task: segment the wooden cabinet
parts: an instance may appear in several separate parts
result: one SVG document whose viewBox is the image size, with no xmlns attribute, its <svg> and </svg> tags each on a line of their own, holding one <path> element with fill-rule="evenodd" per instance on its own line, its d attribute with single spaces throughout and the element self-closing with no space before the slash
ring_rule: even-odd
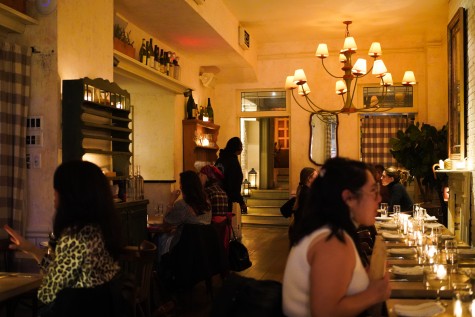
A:
<svg viewBox="0 0 475 317">
<path fill-rule="evenodd" d="M 120 213 L 122 228 L 122 237 L 127 245 L 138 245 L 144 240 L 148 239 L 147 224 L 147 208 L 148 200 L 138 200 L 140 201 L 135 201 L 116 204 L 116 208 Z"/>
<path fill-rule="evenodd" d="M 130 96 L 128 92 L 120 88 L 117 84 L 101 79 L 94 79 L 85 78 L 76 80 L 63 80 L 62 118 L 62 133 L 63 161 L 75 159 L 86 159 L 95 163 L 103 169 L 116 173 L 112 180 L 124 180 L 129 174 L 129 166 L 131 162 L 132 153 L 131 149 L 133 136 L 132 125 L 132 119 L 130 115 Z"/>
<path fill-rule="evenodd" d="M 183 120 L 183 170 L 196 170 L 195 163 L 198 165 L 213 164 L 217 159 L 217 152 L 219 149 L 217 143 L 220 126 L 209 122 L 205 122 L 201 120 L 193 119 L 188 120 Z"/>
</svg>

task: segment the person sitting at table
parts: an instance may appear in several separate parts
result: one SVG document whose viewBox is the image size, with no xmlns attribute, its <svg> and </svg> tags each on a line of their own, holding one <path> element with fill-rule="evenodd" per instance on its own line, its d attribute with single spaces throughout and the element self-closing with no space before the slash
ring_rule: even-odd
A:
<svg viewBox="0 0 475 317">
<path fill-rule="evenodd" d="M 212 165 L 206 165 L 200 169 L 199 176 L 205 192 L 211 204 L 212 217 L 211 221 L 219 223 L 226 220 L 231 213 L 228 208 L 228 198 L 226 193 L 222 187 L 222 181 L 224 178 L 224 176 L 220 170 L 216 167 Z"/>
<path fill-rule="evenodd" d="M 370 281 L 366 269 L 363 265 L 360 256 L 362 252 L 359 246 L 356 228 L 360 225 L 370 226 L 374 224 L 376 212 L 381 198 L 373 175 L 365 163 L 339 157 L 326 160 L 312 186 L 307 203 L 304 207 L 301 219 L 295 226 L 292 238 L 292 247 L 288 256 L 283 279 L 283 311 L 287 317 L 314 316 L 357 316 L 374 305 L 388 299 L 391 291 L 389 284 L 389 272 L 381 279 Z"/>
<path fill-rule="evenodd" d="M 99 311 L 99 307 L 91 307 L 91 302 L 84 302 L 77 306 L 71 306 L 66 315 L 64 311 L 58 312 L 59 307 L 64 307 L 64 300 L 70 303 L 70 298 L 66 299 L 64 295 L 66 291 L 77 289 L 99 289 L 114 279 L 120 270 L 118 261 L 122 246 L 120 234 L 121 230 L 117 211 L 115 210 L 110 185 L 100 168 L 92 163 L 85 161 L 70 161 L 62 163 L 56 170 L 53 178 L 55 212 L 53 223 L 53 233 L 57 240 L 53 256 L 26 239 L 8 225 L 3 226 L 11 240 L 10 249 L 22 251 L 32 256 L 38 263 L 44 274 L 42 282 L 37 295 L 39 300 L 46 305 L 42 310 L 41 316 L 77 316 L 87 311 L 89 316 L 96 316 L 94 312 Z M 109 313 L 121 316 L 119 312 L 123 311 L 118 302 L 114 313 Z M 109 305 L 106 309 L 115 309 Z"/>
<path fill-rule="evenodd" d="M 167 207 L 167 211 L 164 217 L 164 225 L 176 226 L 176 230 L 162 234 L 158 236 L 159 255 L 160 257 L 169 252 L 179 241 L 182 229 L 181 225 L 186 223 L 195 224 L 210 224 L 212 215 L 211 212 L 211 206 L 199 177 L 196 172 L 190 170 L 180 173 L 180 190 L 176 190 L 171 193 Z M 183 199 L 177 200 L 181 193 Z"/>
<path fill-rule="evenodd" d="M 413 201 L 409 196 L 404 186 L 400 181 L 401 178 L 400 171 L 396 168 L 392 166 L 385 169 L 382 175 L 381 181 L 382 185 L 388 188 L 389 196 L 388 207 L 388 211 L 391 212 L 393 211 L 393 205 L 401 205 L 401 211 L 412 211 Z"/>
</svg>

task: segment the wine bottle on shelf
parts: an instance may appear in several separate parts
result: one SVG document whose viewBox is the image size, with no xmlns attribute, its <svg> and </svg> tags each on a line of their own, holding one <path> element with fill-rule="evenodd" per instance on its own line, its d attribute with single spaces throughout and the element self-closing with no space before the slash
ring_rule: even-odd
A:
<svg viewBox="0 0 475 317">
<path fill-rule="evenodd" d="M 200 108 L 199 115 L 198 119 L 201 120 L 203 120 L 204 113 L 204 109 L 202 105 Z"/>
<path fill-rule="evenodd" d="M 170 76 L 170 52 L 166 52 L 165 55 L 165 71 L 167 76 Z"/>
<path fill-rule="evenodd" d="M 144 40 L 143 38 L 141 47 L 139 51 L 139 59 L 141 63 L 145 64 L 146 62 L 146 51 L 145 38 Z"/>
<path fill-rule="evenodd" d="M 187 108 L 186 106 L 187 114 L 187 119 L 194 119 L 195 117 L 193 109 L 194 109 L 195 105 L 194 101 L 191 90 L 190 93 L 190 95 L 187 102 Z"/>
<path fill-rule="evenodd" d="M 198 104 L 194 103 L 193 110 L 193 118 L 199 119 L 198 118 L 199 114 L 197 105 Z"/>
<path fill-rule="evenodd" d="M 146 41 L 145 58 L 145 65 L 149 65 L 150 57 L 150 50 L 149 45 L 150 47 L 149 41 Z"/>
<path fill-rule="evenodd" d="M 208 98 L 208 102 L 206 110 L 207 110 L 208 118 L 209 122 L 214 122 L 214 112 L 211 105 L 210 98 Z"/>
<path fill-rule="evenodd" d="M 173 63 L 174 59 L 174 55 L 175 53 L 170 51 L 169 54 L 169 76 L 173 78 L 174 78 L 174 65 Z"/>
<path fill-rule="evenodd" d="M 160 71 L 161 73 L 165 73 L 165 66 L 164 53 L 162 48 L 160 51 Z"/>
<path fill-rule="evenodd" d="M 156 45 L 155 44 L 154 51 L 154 67 L 157 71 L 158 70 L 160 66 L 159 59 L 159 47 Z"/>
<path fill-rule="evenodd" d="M 178 62 L 179 57 L 178 56 L 176 57 L 175 58 L 173 62 L 174 66 L 174 79 L 179 80 L 180 80 L 180 73 L 181 67 Z"/>
<path fill-rule="evenodd" d="M 148 59 L 147 63 L 149 67 L 153 67 L 154 65 L 154 61 L 153 48 L 154 50 L 153 44 L 153 40 L 154 39 L 150 38 L 149 45 L 149 50 Z"/>
</svg>

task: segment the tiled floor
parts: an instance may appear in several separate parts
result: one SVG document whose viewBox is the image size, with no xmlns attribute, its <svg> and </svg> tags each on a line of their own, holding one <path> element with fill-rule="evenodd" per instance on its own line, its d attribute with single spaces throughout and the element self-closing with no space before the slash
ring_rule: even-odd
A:
<svg viewBox="0 0 475 317">
<path fill-rule="evenodd" d="M 266 279 L 282 281 L 283 273 L 288 253 L 289 247 L 287 232 L 287 227 L 253 226 L 244 226 L 242 241 L 248 249 L 253 266 L 248 269 L 239 273 L 240 275 L 258 279 Z M 202 317 L 209 316 L 212 306 L 212 298 L 206 291 L 204 283 L 200 283 L 194 288 L 191 296 L 186 296 L 178 302 L 178 306 L 174 313 L 168 316 L 181 317 Z M 31 313 L 27 307 L 19 305 L 16 311 L 15 317 L 31 317 Z M 221 284 L 221 278 L 217 275 L 213 281 L 213 294 L 218 294 Z M 5 310 L 0 308 L 0 317 L 6 317 Z"/>
</svg>

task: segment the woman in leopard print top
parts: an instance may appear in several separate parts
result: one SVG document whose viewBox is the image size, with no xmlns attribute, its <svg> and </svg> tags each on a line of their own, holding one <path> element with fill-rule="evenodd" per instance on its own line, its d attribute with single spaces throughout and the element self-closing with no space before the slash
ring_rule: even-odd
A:
<svg viewBox="0 0 475 317">
<path fill-rule="evenodd" d="M 44 273 L 43 281 L 38 293 L 39 300 L 46 304 L 53 303 L 58 292 L 66 288 L 92 288 L 111 281 L 120 269 L 118 262 L 121 247 L 119 219 L 114 208 L 112 196 L 109 184 L 99 167 L 89 162 L 83 161 L 68 161 L 58 167 L 54 175 L 54 203 L 56 210 L 53 225 L 53 233 L 58 239 L 54 255 L 50 255 L 27 240 L 14 230 L 8 226 L 3 227 L 11 236 L 12 243 L 9 248 L 20 250 L 30 254 L 36 259 Z"/>
</svg>

